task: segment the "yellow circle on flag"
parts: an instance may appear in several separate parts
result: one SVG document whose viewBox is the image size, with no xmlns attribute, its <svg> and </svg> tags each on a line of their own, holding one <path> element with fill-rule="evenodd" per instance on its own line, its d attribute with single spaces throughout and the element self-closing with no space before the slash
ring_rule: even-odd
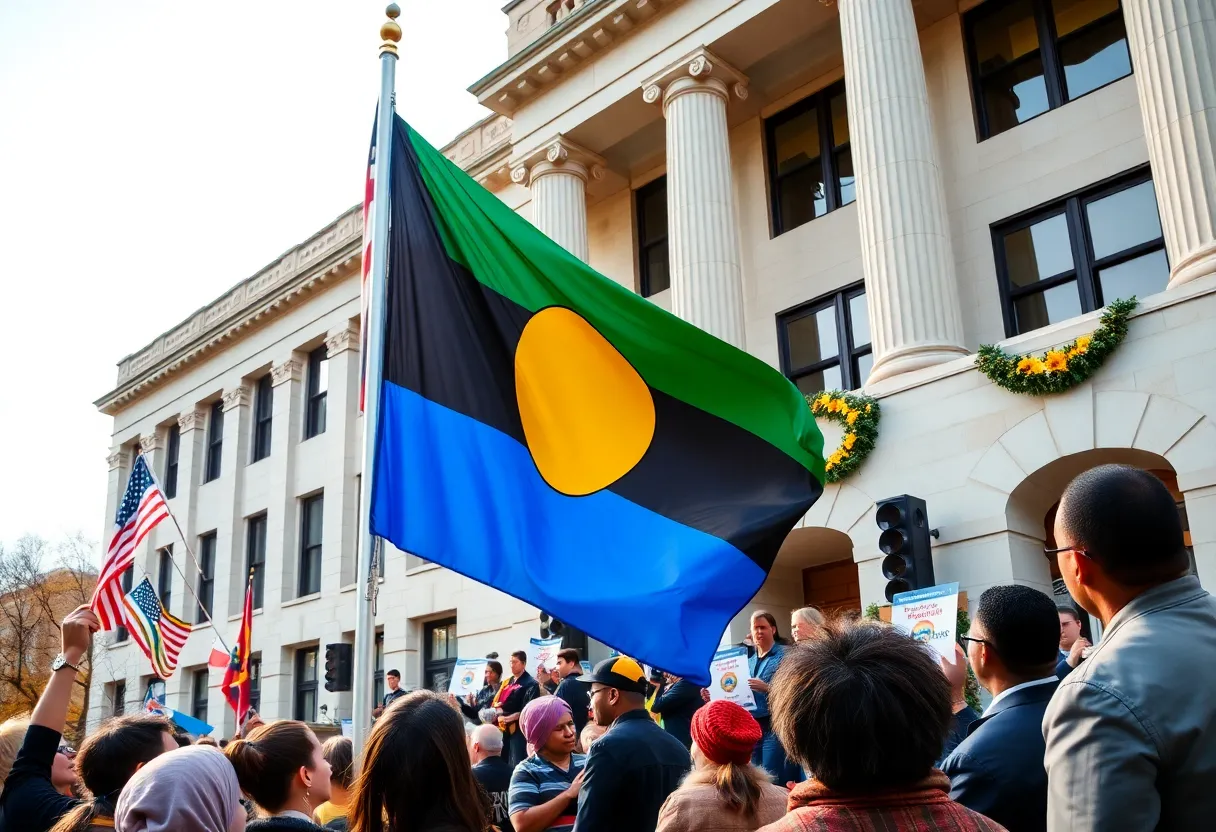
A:
<svg viewBox="0 0 1216 832">
<path fill-rule="evenodd" d="M 515 384 L 517 401 L 527 445 L 541 477 L 558 492 L 580 497 L 606 488 L 629 471 L 643 458 L 654 436 L 656 410 L 647 384 L 615 347 L 578 314 L 564 307 L 548 307 L 537 312 L 526 324 L 515 352 Z"/>
</svg>

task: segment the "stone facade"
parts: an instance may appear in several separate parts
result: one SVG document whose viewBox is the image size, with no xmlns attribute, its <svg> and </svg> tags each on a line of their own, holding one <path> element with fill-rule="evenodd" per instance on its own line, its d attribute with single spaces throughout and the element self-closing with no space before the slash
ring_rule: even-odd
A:
<svg viewBox="0 0 1216 832">
<path fill-rule="evenodd" d="M 737 639 L 751 608 L 765 607 L 781 617 L 814 596 L 815 568 L 854 563 L 860 605 L 883 600 L 874 501 L 906 492 L 926 499 L 933 528 L 936 578 L 960 583 L 973 601 L 991 584 L 1015 581 L 1050 589 L 1051 576 L 1042 552 L 1051 510 L 1068 478 L 1100 461 L 1125 461 L 1160 473 L 1185 509 L 1199 578 L 1216 583 L 1216 221 L 1213 215 L 1212 75 L 1171 59 L 1170 39 L 1184 39 L 1188 55 L 1211 55 L 1216 44 L 1216 23 L 1195 0 L 1123 0 L 1131 74 L 982 140 L 961 17 L 985 3 L 945 0 L 806 3 L 798 0 L 518 0 L 506 6 L 510 59 L 470 88 L 495 113 L 447 145 L 443 152 L 525 217 L 610 279 L 640 290 L 636 190 L 667 174 L 670 288 L 650 298 L 780 368 L 780 313 L 853 285 L 866 287 L 875 371 L 864 385 L 883 405 L 879 446 L 858 474 L 827 491 L 790 536 L 766 585 L 730 628 Z M 118 384 L 97 405 L 114 418 L 106 529 L 139 445 L 162 477 L 176 425 L 178 494 L 170 503 L 191 545 L 214 530 L 217 538 L 214 598 L 223 638 L 234 637 L 244 584 L 248 518 L 266 515 L 265 599 L 253 628 L 262 663 L 261 712 L 272 717 L 292 716 L 298 649 L 353 638 L 357 497 L 362 423 L 357 413 L 359 210 L 353 211 L 119 365 Z M 1093 330 L 1098 312 L 1076 315 L 1008 338 L 994 227 L 1053 201 L 1138 169 L 1152 176 L 1170 271 L 1169 288 L 1141 298 L 1125 345 L 1091 382 L 1051 399 L 1010 395 L 975 370 L 973 352 L 983 343 L 999 342 L 1010 352 L 1040 351 Z M 461 656 L 510 651 L 537 633 L 535 609 L 443 569 L 389 549 L 376 619 L 383 632 L 384 667 L 400 667 L 407 685 L 424 684 L 427 623 L 455 618 Z M 849 103 L 847 126 L 857 179 L 856 200 L 785 232 L 776 234 L 765 121 L 843 79 Z M 96 665 L 93 718 L 103 716 L 111 681 L 126 678 L 129 699 L 141 698 L 148 665 L 128 644 L 103 649 Z M 324 493 L 320 591 L 300 594 L 301 500 Z M 327 429 L 307 440 L 309 357 L 322 347 L 328 354 Z M 174 707 L 191 709 L 191 672 L 206 662 L 211 633 L 191 637 L 169 692 Z M 273 399 L 269 456 L 251 464 L 259 379 L 269 372 Z M 224 406 L 220 476 L 203 483 L 211 404 Z M 139 566 L 155 576 L 157 548 L 182 541 L 163 523 L 139 551 Z M 232 718 L 214 687 L 207 696 L 212 720 L 230 730 Z M 350 695 L 321 692 L 330 715 L 350 716 Z M 189 616 L 194 604 L 175 574 L 172 611 Z"/>
</svg>

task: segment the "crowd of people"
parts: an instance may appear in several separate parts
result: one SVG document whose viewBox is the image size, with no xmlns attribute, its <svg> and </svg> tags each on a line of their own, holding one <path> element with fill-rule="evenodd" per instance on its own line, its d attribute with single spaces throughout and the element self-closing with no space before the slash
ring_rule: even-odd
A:
<svg viewBox="0 0 1216 832">
<path fill-rule="evenodd" d="M 334 737 L 323 744 L 301 721 L 250 719 L 231 742 L 189 741 L 160 715 L 132 715 L 106 721 L 74 751 L 62 738 L 76 671 L 100 623 L 87 607 L 71 612 L 62 624 L 62 654 L 32 715 L 0 725 L 0 832 L 216 832 L 337 829 L 364 832 L 598 832 L 609 829 L 684 832 L 851 830 L 965 830 L 1202 830 L 1216 812 L 1216 682 L 1216 602 L 1192 575 L 1179 518 L 1170 494 L 1155 476 L 1125 466 L 1102 466 L 1078 476 L 1062 494 L 1049 556 L 1054 559 L 1073 599 L 1105 628 L 1096 645 L 1084 636 L 1082 615 L 1030 586 L 1001 584 L 983 591 L 953 661 L 939 660 L 922 644 L 887 624 L 804 609 L 794 613 L 788 643 L 769 612 L 752 615 L 749 664 L 755 709 L 716 699 L 688 680 L 648 673 L 634 658 L 614 655 L 584 674 L 577 650 L 562 650 L 555 672 L 526 668 L 526 653 L 511 654 L 508 675 L 497 659 L 489 660 L 482 691 L 463 700 L 429 691 L 404 692 L 396 672 L 358 760 L 349 739 Z M 968 666 L 991 698 L 981 715 L 970 709 L 964 695 Z"/>
</svg>

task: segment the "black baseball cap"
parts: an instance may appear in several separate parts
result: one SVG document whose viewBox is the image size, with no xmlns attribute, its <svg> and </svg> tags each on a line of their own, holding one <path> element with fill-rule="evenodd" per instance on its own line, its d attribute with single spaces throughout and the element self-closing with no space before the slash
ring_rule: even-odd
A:
<svg viewBox="0 0 1216 832">
<path fill-rule="evenodd" d="M 646 694 L 649 690 L 649 684 L 642 666 L 632 658 L 619 656 L 601 661 L 595 667 L 592 673 L 579 676 L 578 681 L 589 683 L 597 683 L 625 691 Z"/>
</svg>

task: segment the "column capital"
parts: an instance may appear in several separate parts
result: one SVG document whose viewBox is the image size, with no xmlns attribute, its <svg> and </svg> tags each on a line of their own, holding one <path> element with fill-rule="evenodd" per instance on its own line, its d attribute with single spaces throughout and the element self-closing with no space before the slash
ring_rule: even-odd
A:
<svg viewBox="0 0 1216 832">
<path fill-rule="evenodd" d="M 208 415 L 207 408 L 197 407 L 193 410 L 179 415 L 178 422 L 180 432 L 186 432 L 197 429 L 201 430 L 205 427 Z"/>
<path fill-rule="evenodd" d="M 250 401 L 250 387 L 243 385 L 225 391 L 222 398 L 222 409 L 226 412 L 239 407 L 248 406 Z"/>
<path fill-rule="evenodd" d="M 671 100 L 681 94 L 696 91 L 714 93 L 729 102 L 732 94 L 740 100 L 746 99 L 748 92 L 748 80 L 746 76 L 705 47 L 701 46 L 677 60 L 643 82 L 641 86 L 644 102 L 653 104 L 661 100 L 665 111 Z"/>
<path fill-rule="evenodd" d="M 298 382 L 302 379 L 303 363 L 298 358 L 292 357 L 280 364 L 272 366 L 271 372 L 272 386 L 277 386 L 289 382 Z"/>
<path fill-rule="evenodd" d="M 128 452 L 122 448 L 117 448 L 106 457 L 108 470 L 112 471 L 121 468 L 128 461 Z"/>
<path fill-rule="evenodd" d="M 532 151 L 521 156 L 511 162 L 511 179 L 518 184 L 528 186 L 542 175 L 553 173 L 563 173 L 576 176 L 585 182 L 589 179 L 602 179 L 607 165 L 606 160 L 601 156 L 576 143 L 559 133 Z"/>
<path fill-rule="evenodd" d="M 162 435 L 159 429 L 156 429 L 152 435 L 148 436 L 142 436 L 140 440 L 140 447 L 143 454 L 148 455 L 162 447 Z"/>
<path fill-rule="evenodd" d="M 327 357 L 332 358 L 342 352 L 349 350 L 357 350 L 360 345 L 360 326 L 358 320 L 348 322 L 345 327 L 331 332 L 326 339 Z"/>
</svg>

